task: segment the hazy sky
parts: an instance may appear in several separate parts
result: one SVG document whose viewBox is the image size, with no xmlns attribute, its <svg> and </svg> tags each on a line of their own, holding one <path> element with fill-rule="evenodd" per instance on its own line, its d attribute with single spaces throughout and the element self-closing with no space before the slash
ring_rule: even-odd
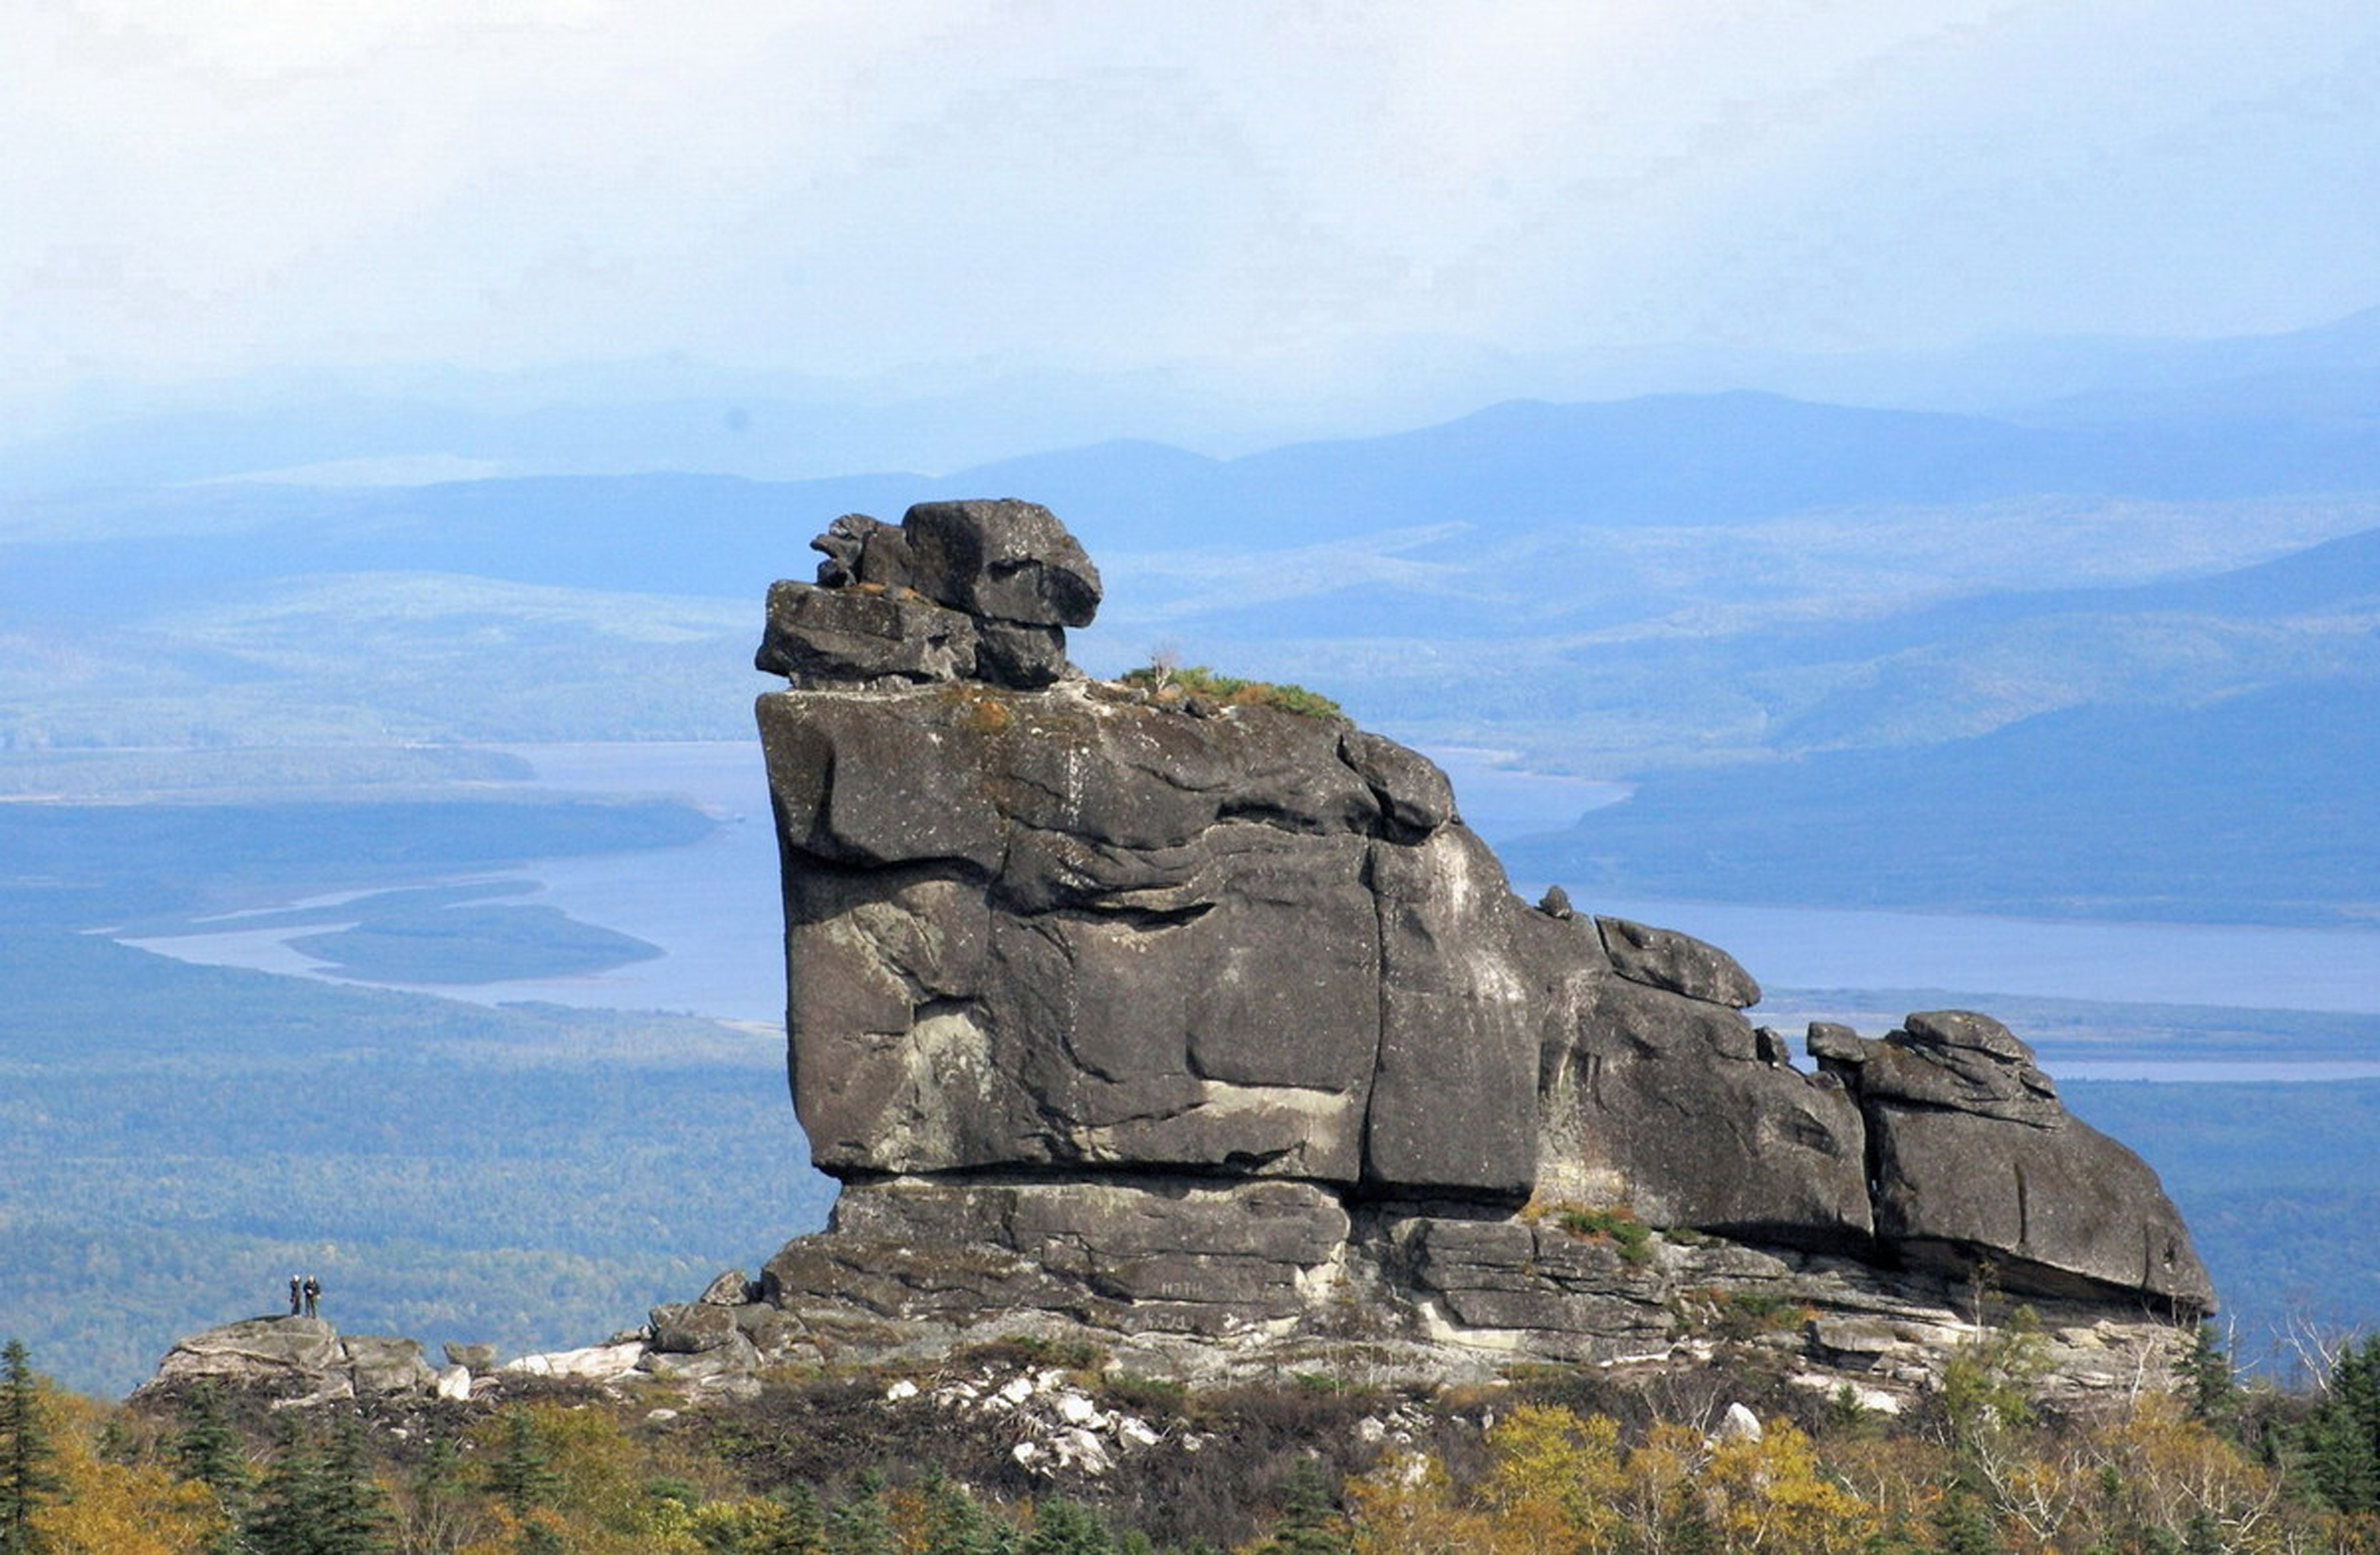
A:
<svg viewBox="0 0 2380 1555">
<path fill-rule="evenodd" d="M 2366 0 L 1610 0 L 1167 5 L 771 0 L 18 0 L 0 7 L 0 359 L 21 395 L 97 376 L 167 379 L 295 363 L 444 360 L 491 367 L 680 351 L 720 361 L 850 373 L 910 360 L 1020 351 L 1080 364 L 1295 352 L 1340 338 L 1413 330 L 1533 348 L 1703 341 L 1824 348 L 1935 343 L 2010 332 L 2238 333 L 2294 328 L 2380 302 L 2380 10 Z"/>
</svg>

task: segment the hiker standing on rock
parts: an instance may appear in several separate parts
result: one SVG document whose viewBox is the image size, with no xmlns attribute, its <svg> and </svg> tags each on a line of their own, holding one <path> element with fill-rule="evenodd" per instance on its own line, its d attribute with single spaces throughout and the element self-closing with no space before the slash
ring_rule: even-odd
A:
<svg viewBox="0 0 2380 1555">
<path fill-rule="evenodd" d="M 320 1282 L 315 1277 L 310 1275 L 305 1278 L 302 1288 L 304 1315 L 310 1318 L 318 1317 L 318 1306 L 322 1289 Z"/>
<path fill-rule="evenodd" d="M 293 1274 L 289 1277 L 288 1283 L 289 1315 L 298 1316 L 301 1311 L 302 1283 L 299 1275 Z"/>
</svg>

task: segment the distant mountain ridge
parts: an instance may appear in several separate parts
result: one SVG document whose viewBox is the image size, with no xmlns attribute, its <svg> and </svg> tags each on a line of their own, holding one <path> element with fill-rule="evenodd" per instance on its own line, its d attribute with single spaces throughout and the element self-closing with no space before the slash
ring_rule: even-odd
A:
<svg viewBox="0 0 2380 1555">
<path fill-rule="evenodd" d="M 1439 335 L 1361 336 L 1276 359 L 1190 359 L 1105 371 L 1018 359 L 922 364 L 862 379 L 704 364 L 683 358 L 552 365 L 504 372 L 402 365 L 289 371 L 213 384 L 133 392 L 98 387 L 56 401 L 12 407 L 0 432 L 0 492 L 321 472 L 324 480 L 434 479 L 443 466 L 478 466 L 488 476 L 696 471 L 787 480 L 894 468 L 945 473 L 1038 449 L 1081 447 L 1121 437 L 1240 455 L 1304 441 L 1359 438 L 1444 422 L 1482 406 L 1517 400 L 1578 403 L 1750 389 L 1812 402 L 1973 414 L 2046 426 L 2080 421 L 2255 419 L 2285 402 L 2296 420 L 2368 414 L 2380 361 L 2380 308 L 2307 328 L 2203 340 L 2068 336 L 1985 340 L 1955 346 L 1818 354 L 1704 346 L 1525 351 Z"/>
<path fill-rule="evenodd" d="M 2380 891 L 2369 865 L 2380 849 L 2380 674 L 2269 687 L 2190 708 L 2082 707 L 2044 714 L 1973 738 L 1906 750 L 1831 754 L 1762 768 L 1668 777 L 1621 804 L 1589 812 L 1572 829 L 1508 844 L 1506 861 L 1519 878 L 1559 880 L 1579 893 L 1972 912 L 2042 913 L 2154 920 L 2254 921 L 2347 927 L 2380 923 Z"/>
<path fill-rule="evenodd" d="M 6 548 L 29 596 L 109 598 L 145 568 L 200 583 L 386 568 L 452 572 L 576 587 L 729 596 L 800 549 L 789 537 L 819 516 L 855 508 L 895 515 L 912 500 L 1024 493 L 1050 505 L 1104 552 L 1196 547 L 1269 549 L 1451 522 L 1510 529 L 1551 524 L 1689 526 L 1753 522 L 1796 513 L 1886 504 L 1955 504 L 2039 495 L 2218 501 L 2305 493 L 2380 492 L 2380 425 L 2265 425 L 2210 438 L 2203 428 L 2037 428 L 1973 417 L 1822 405 L 1738 392 L 1572 406 L 1515 401 L 1415 431 L 1360 440 L 1301 443 L 1222 461 L 1158 443 L 1123 441 L 1002 461 L 937 478 L 896 472 L 776 483 L 694 474 L 546 477 L 298 493 L 210 486 L 142 499 L 153 516 L 135 548 L 108 536 L 105 497 L 21 499 L 13 506 L 35 518 L 80 506 L 93 517 L 89 533 Z M 179 504 L 195 516 L 250 504 L 286 519 L 241 517 L 252 543 L 226 553 L 195 516 L 185 535 L 155 533 L 154 510 Z"/>
</svg>

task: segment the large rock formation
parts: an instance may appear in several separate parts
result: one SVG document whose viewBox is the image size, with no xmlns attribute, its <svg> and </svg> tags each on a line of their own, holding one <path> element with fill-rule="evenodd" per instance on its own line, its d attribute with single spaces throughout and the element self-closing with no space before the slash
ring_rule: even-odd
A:
<svg viewBox="0 0 2380 1555">
<path fill-rule="evenodd" d="M 1560 1225 L 1660 1227 L 1643 1247 L 1718 1235 L 1802 1270 L 1945 1300 L 1985 1270 L 2007 1293 L 2112 1310 L 2194 1316 L 2214 1299 L 2177 1213 L 2137 1157 L 2068 1115 L 2022 1043 L 1983 1015 L 1921 1013 L 1879 1042 L 1814 1027 L 1815 1073 L 1742 1014 L 1760 989 L 1726 953 L 1670 930 L 1518 900 L 1432 763 L 1391 741 L 1245 693 L 1221 704 L 1151 675 L 1136 686 L 1089 681 L 1063 662 L 1063 627 L 1087 624 L 1100 597 L 1096 569 L 1046 509 L 1007 500 L 920 504 L 898 527 L 851 515 L 820 536 L 819 582 L 775 585 L 758 664 L 791 683 L 758 703 L 783 854 L 792 1091 L 816 1164 L 846 1184 L 831 1233 L 795 1243 L 764 1271 L 759 1305 L 825 1332 L 1036 1311 L 1119 1332 L 1315 1334 L 1354 1302 L 1375 1326 L 1441 1347 L 1577 1356 L 1640 1344 L 1673 1279 L 1615 1319 L 1594 1248 Z"/>
<path fill-rule="evenodd" d="M 830 1226 L 602 1345 L 509 1362 L 497 1379 L 651 1377 L 734 1392 L 784 1361 L 915 1358 L 1006 1335 L 1094 1340 L 1127 1366 L 1194 1379 L 1294 1367 L 1355 1369 L 1372 1379 L 1481 1378 L 1515 1360 L 1660 1364 L 1729 1342 L 1765 1347 L 1799 1382 L 1888 1408 L 1927 1385 L 1998 1301 L 2037 1307 L 2055 1390 L 2123 1388 L 2163 1367 L 2213 1294 L 2176 1211 L 2136 1156 L 2067 1114 L 2024 1043 L 1982 1014 L 1922 1012 L 1879 1040 L 1813 1025 L 1804 1071 L 1784 1039 L 1745 1018 L 1761 990 L 1725 952 L 1669 929 L 1516 899 L 1438 769 L 1418 754 L 1260 687 L 1087 680 L 1065 662 L 1063 630 L 1094 615 L 1099 574 L 1052 515 L 1019 501 L 921 504 L 897 527 L 850 515 L 819 537 L 819 581 L 775 584 L 758 665 L 790 683 L 758 701 L 783 861 L 791 1087 L 815 1163 L 844 1184 Z M 169 1373 L 280 1376 L 324 1391 L 427 1386 L 427 1369 L 293 1318 L 186 1341 Z"/>
</svg>

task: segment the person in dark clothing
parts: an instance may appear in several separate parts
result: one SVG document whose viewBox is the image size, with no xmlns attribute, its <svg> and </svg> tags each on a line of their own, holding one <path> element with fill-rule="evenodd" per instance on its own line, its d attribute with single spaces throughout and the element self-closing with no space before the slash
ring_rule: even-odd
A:
<svg viewBox="0 0 2380 1555">
<path fill-rule="evenodd" d="M 289 1277 L 288 1283 L 289 1315 L 298 1316 L 301 1311 L 302 1291 L 302 1282 L 298 1275 L 293 1274 Z"/>
<path fill-rule="evenodd" d="M 302 1288 L 304 1315 L 310 1318 L 318 1317 L 318 1306 L 322 1289 L 320 1282 L 315 1277 L 310 1275 L 305 1278 Z"/>
</svg>

